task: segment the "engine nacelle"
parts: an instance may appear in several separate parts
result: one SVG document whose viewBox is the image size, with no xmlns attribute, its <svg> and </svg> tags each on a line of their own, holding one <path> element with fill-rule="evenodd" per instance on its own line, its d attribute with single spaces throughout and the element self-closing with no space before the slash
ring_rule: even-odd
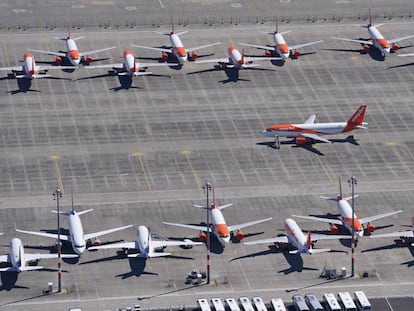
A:
<svg viewBox="0 0 414 311">
<path fill-rule="evenodd" d="M 168 53 L 163 52 L 161 56 L 161 58 L 165 61 L 169 60 L 168 59 Z"/>
<path fill-rule="evenodd" d="M 294 50 L 294 53 L 293 54 L 295 58 L 298 58 L 301 54 L 299 50 Z"/>
<path fill-rule="evenodd" d="M 271 51 L 267 50 L 266 50 L 264 54 L 265 57 L 270 57 L 272 55 Z"/>
<path fill-rule="evenodd" d="M 93 238 L 92 240 L 91 238 L 91 242 L 92 246 L 99 246 L 101 245 L 101 241 L 97 238 Z"/>
<path fill-rule="evenodd" d="M 373 224 L 372 223 L 368 223 L 366 227 L 367 231 L 370 233 L 374 232 L 375 230 L 375 228 Z"/>
<path fill-rule="evenodd" d="M 363 45 L 363 49 L 364 53 L 368 53 L 370 49 L 370 46 L 368 45 Z"/>
<path fill-rule="evenodd" d="M 395 52 L 396 51 L 400 48 L 399 47 L 396 43 L 393 43 L 391 48 L 393 52 L 394 51 Z"/>
<path fill-rule="evenodd" d="M 93 58 L 89 56 L 87 56 L 85 60 L 88 65 L 93 61 Z"/>
<path fill-rule="evenodd" d="M 305 144 L 307 141 L 305 137 L 296 137 L 295 141 L 297 145 Z"/>
<path fill-rule="evenodd" d="M 195 52 L 192 52 L 190 56 L 190 57 L 192 60 L 196 60 L 198 56 L 199 55 Z"/>
<path fill-rule="evenodd" d="M 58 56 L 55 58 L 55 62 L 58 66 L 59 65 L 62 63 L 62 58 Z"/>
<path fill-rule="evenodd" d="M 235 233 L 237 234 L 235 235 L 238 241 L 240 241 L 244 239 L 245 235 L 241 230 L 239 230 Z"/>
<path fill-rule="evenodd" d="M 207 238 L 207 234 L 205 232 L 201 232 L 200 231 L 199 236 L 200 241 L 205 242 L 206 242 Z"/>
<path fill-rule="evenodd" d="M 330 226 L 330 232 L 334 234 L 337 234 L 339 231 L 339 229 L 336 225 L 332 224 Z"/>
</svg>

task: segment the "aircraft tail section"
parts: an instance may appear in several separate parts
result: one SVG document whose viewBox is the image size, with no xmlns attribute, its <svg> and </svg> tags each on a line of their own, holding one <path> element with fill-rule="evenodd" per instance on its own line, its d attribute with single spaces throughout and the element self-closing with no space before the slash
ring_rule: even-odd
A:
<svg viewBox="0 0 414 311">
<path fill-rule="evenodd" d="M 368 123 L 364 122 L 363 121 L 365 114 L 366 109 L 366 105 L 361 105 L 357 110 L 350 118 L 347 122 L 348 123 L 346 125 L 342 132 L 346 132 L 351 131 L 355 129 L 367 129 Z"/>
</svg>

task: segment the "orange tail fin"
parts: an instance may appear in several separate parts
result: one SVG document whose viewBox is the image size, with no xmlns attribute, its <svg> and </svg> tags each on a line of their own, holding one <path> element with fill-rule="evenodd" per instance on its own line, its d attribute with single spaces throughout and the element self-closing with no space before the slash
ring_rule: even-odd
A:
<svg viewBox="0 0 414 311">
<path fill-rule="evenodd" d="M 363 121 L 366 109 L 366 105 L 361 105 L 358 109 L 351 117 L 347 122 L 347 124 L 343 131 L 344 132 L 350 131 L 354 129 L 358 126 L 362 126 L 363 125 Z"/>
</svg>

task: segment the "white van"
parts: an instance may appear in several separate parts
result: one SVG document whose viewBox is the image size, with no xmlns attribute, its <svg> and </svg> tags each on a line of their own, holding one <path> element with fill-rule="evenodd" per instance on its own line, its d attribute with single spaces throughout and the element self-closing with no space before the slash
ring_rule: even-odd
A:
<svg viewBox="0 0 414 311">
<path fill-rule="evenodd" d="M 363 291 L 355 291 L 354 294 L 354 299 L 359 311 L 368 311 L 372 310 L 371 305 L 368 299 Z"/>
<path fill-rule="evenodd" d="M 239 301 L 244 311 L 255 311 L 255 310 L 248 297 L 241 297 L 240 296 Z"/>
<path fill-rule="evenodd" d="M 233 298 L 226 298 L 225 300 L 230 310 L 231 311 L 241 311 L 239 306 L 235 299 Z"/>
<path fill-rule="evenodd" d="M 197 302 L 199 306 L 201 311 L 212 311 L 208 301 L 207 299 L 197 299 Z"/>
<path fill-rule="evenodd" d="M 268 311 L 268 310 L 262 298 L 260 297 L 253 297 L 252 299 L 253 303 L 255 306 L 257 311 Z"/>
<path fill-rule="evenodd" d="M 276 298 L 278 299 L 271 299 L 271 304 L 274 311 L 287 311 L 282 299 L 280 298 Z"/>
<path fill-rule="evenodd" d="M 296 311 L 311 311 L 306 303 L 304 298 L 300 295 L 293 295 L 292 298 L 292 304 L 294 307 Z"/>
<path fill-rule="evenodd" d="M 215 310 L 216 311 L 226 311 L 224 305 L 221 300 L 220 298 L 212 298 L 211 301 Z"/>
<path fill-rule="evenodd" d="M 338 294 L 339 302 L 341 305 L 344 311 L 357 311 L 357 308 L 354 302 L 350 293 L 348 292 L 339 292 Z"/>
<path fill-rule="evenodd" d="M 311 311 L 324 311 L 324 309 L 319 301 L 314 294 L 306 294 L 305 297 L 305 301 L 309 307 Z"/>
<path fill-rule="evenodd" d="M 340 311 L 342 310 L 334 294 L 332 293 L 326 293 L 324 294 L 323 295 L 323 300 L 325 307 L 328 311 Z"/>
</svg>

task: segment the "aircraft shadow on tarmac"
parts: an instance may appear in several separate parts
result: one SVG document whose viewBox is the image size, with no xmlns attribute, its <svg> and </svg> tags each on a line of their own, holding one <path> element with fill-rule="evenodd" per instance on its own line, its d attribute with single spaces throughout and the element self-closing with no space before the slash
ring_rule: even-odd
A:
<svg viewBox="0 0 414 311">
<path fill-rule="evenodd" d="M 39 90 L 31 89 L 32 84 L 32 80 L 30 79 L 16 79 L 18 89 L 6 92 L 12 95 L 19 94 L 19 93 L 36 92 L 42 92 Z M 68 78 L 56 77 L 48 77 L 43 79 L 63 80 L 67 80 L 71 81 L 73 79 Z M 13 75 L 9 75 L 9 76 L 2 78 L 1 79 L 1 80 L 8 79 L 15 79 Z"/>
<path fill-rule="evenodd" d="M 187 75 L 206 73 L 207 72 L 224 71 L 227 77 L 227 79 L 217 81 L 223 84 L 226 84 L 231 82 L 246 81 L 252 81 L 249 79 L 240 78 L 239 75 L 241 70 L 237 68 L 229 68 L 225 66 L 219 65 L 214 65 L 214 67 L 212 68 L 207 69 L 203 70 L 195 71 L 187 73 Z M 275 71 L 273 69 L 261 68 L 250 68 L 246 69 L 242 69 L 242 71 L 247 70 L 271 71 Z"/>
<path fill-rule="evenodd" d="M 411 242 L 405 242 L 400 239 L 394 239 L 394 244 L 390 244 L 372 248 L 363 250 L 362 249 L 361 253 L 371 252 L 376 251 L 391 250 L 403 248 L 408 248 L 412 257 L 414 258 L 414 248 L 412 245 L 411 247 Z M 411 260 L 401 263 L 401 265 L 407 265 L 407 267 L 409 267 L 414 266 L 414 260 Z"/>
</svg>

